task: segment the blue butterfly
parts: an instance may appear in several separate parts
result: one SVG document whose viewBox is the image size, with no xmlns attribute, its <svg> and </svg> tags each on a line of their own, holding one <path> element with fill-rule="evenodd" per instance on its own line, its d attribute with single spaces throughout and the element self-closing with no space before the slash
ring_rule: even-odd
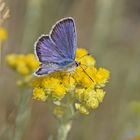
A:
<svg viewBox="0 0 140 140">
<path fill-rule="evenodd" d="M 75 56 L 77 45 L 77 39 L 75 23 L 73 18 L 69 17 L 68 18 L 64 18 L 57 22 L 52 28 L 49 34 L 50 35 L 43 35 L 36 41 L 34 49 L 35 49 L 35 53 L 38 59 L 41 63 L 41 64 L 39 68 L 35 73 L 36 76 L 43 76 L 51 73 L 56 71 L 67 70 L 65 71 L 70 71 L 74 69 L 81 64 L 75 60 Z"/>
</svg>

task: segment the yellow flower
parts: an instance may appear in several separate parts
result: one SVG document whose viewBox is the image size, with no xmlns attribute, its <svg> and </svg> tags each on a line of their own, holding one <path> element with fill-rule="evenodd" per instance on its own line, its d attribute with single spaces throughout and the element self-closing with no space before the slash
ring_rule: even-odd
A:
<svg viewBox="0 0 140 140">
<path fill-rule="evenodd" d="M 42 87 L 50 89 L 54 89 L 55 88 L 59 85 L 60 81 L 60 80 L 53 77 L 45 77 L 42 81 Z"/>
<path fill-rule="evenodd" d="M 63 83 L 62 85 L 63 80 L 59 79 L 59 77 L 55 78 L 53 76 L 49 75 L 50 76 L 38 77 L 33 80 L 33 87 L 39 87 L 45 89 L 46 92 L 52 96 L 54 100 L 59 100 L 63 98 L 66 93 L 66 87 L 65 87 Z"/>
<path fill-rule="evenodd" d="M 106 92 L 101 89 L 97 89 L 96 92 L 96 96 L 99 102 L 102 102 L 104 98 L 105 94 L 105 93 Z"/>
<path fill-rule="evenodd" d="M 82 65 L 87 67 L 88 66 L 94 66 L 96 62 L 94 58 L 91 56 L 86 56 L 84 57 L 79 60 L 81 64 Z"/>
<path fill-rule="evenodd" d="M 42 88 L 35 88 L 33 91 L 33 99 L 44 101 L 46 101 L 47 97 L 48 97 L 45 93 L 44 89 Z"/>
<path fill-rule="evenodd" d="M 76 51 L 76 58 L 79 59 L 80 57 L 84 57 L 83 56 L 88 54 L 87 50 L 82 48 L 78 48 Z"/>
<path fill-rule="evenodd" d="M 84 94 L 84 98 L 83 98 L 86 106 L 89 108 L 94 109 L 98 107 L 99 106 L 99 102 L 97 98 L 96 97 L 96 93 L 92 88 L 91 90 L 90 88 L 86 90 Z"/>
<path fill-rule="evenodd" d="M 99 106 L 99 102 L 97 98 L 90 98 L 85 102 L 87 103 L 85 103 L 88 108 L 95 109 Z"/>
<path fill-rule="evenodd" d="M 86 108 L 90 109 L 94 109 L 98 107 L 99 105 L 99 101 L 97 97 L 97 92 L 91 88 L 87 88 L 89 89 L 84 90 L 86 89 L 76 89 L 75 94 L 76 99 L 81 103 L 85 105 Z"/>
<path fill-rule="evenodd" d="M 87 50 L 82 48 L 78 48 L 76 52 L 76 61 L 78 61 L 82 64 L 81 65 L 85 66 L 86 64 L 86 68 L 88 66 L 94 66 L 96 62 L 94 58 L 93 56 L 92 58 L 92 56 L 88 54 Z"/>
<path fill-rule="evenodd" d="M 107 81 L 109 77 L 109 71 L 103 68 L 99 68 L 99 70 L 98 70 L 95 78 L 96 82 L 100 88 L 100 86 L 101 86 L 105 86 L 104 85 Z"/>
<path fill-rule="evenodd" d="M 6 58 L 6 62 L 7 62 L 9 66 L 14 67 L 15 67 L 16 63 L 16 55 L 14 54 L 9 54 L 11 55 L 7 55 Z"/>
<path fill-rule="evenodd" d="M 0 27 L 0 39 L 1 41 L 6 40 L 8 35 L 6 30 L 4 29 L 6 28 Z"/>
<path fill-rule="evenodd" d="M 16 69 L 18 73 L 20 73 L 22 75 L 26 75 L 30 73 L 29 69 L 28 68 L 25 63 L 22 63 L 22 62 L 18 64 Z"/>
<path fill-rule="evenodd" d="M 80 105 L 82 104 L 76 103 L 75 102 L 75 107 L 78 111 L 79 109 L 79 112 L 83 114 L 88 115 L 89 113 L 88 109 L 84 106 Z"/>
<path fill-rule="evenodd" d="M 59 99 L 59 100 L 63 98 L 66 93 L 65 87 L 64 86 L 59 84 L 60 85 L 58 85 L 55 87 L 54 87 L 52 95 L 54 98 Z"/>
<path fill-rule="evenodd" d="M 70 92 L 74 90 L 76 85 L 76 82 L 74 78 L 72 77 L 70 76 L 72 75 L 67 75 L 63 77 L 64 78 L 60 80 L 63 80 L 61 82 L 65 87 L 67 92 Z"/>
<path fill-rule="evenodd" d="M 77 88 L 75 91 L 75 96 L 78 101 L 82 101 L 83 99 L 84 94 L 85 90 L 85 88 Z"/>
<path fill-rule="evenodd" d="M 75 78 L 79 83 L 80 84 L 86 88 L 91 87 L 91 86 L 94 87 L 96 83 L 95 79 L 94 79 L 96 72 L 97 71 L 95 67 L 91 67 L 83 68 L 84 67 L 80 68 L 82 67 L 77 67 L 76 70 L 76 72 L 74 76 Z"/>
<path fill-rule="evenodd" d="M 27 54 L 25 58 L 25 62 L 29 68 L 33 71 L 37 69 L 39 66 L 39 62 L 36 60 L 35 55 L 31 54 Z"/>
<path fill-rule="evenodd" d="M 21 54 L 17 55 L 18 54 L 11 54 L 6 56 L 6 61 L 9 66 L 13 68 L 20 74 L 25 76 L 26 75 L 31 74 L 38 68 L 39 64 L 39 63 L 33 54 L 29 54 L 25 55 Z"/>
<path fill-rule="evenodd" d="M 45 77 L 39 77 L 35 78 L 34 76 L 32 83 L 32 85 L 34 88 L 38 87 L 36 88 L 42 87 L 41 84 L 42 86 L 42 82 L 44 78 Z"/>
</svg>

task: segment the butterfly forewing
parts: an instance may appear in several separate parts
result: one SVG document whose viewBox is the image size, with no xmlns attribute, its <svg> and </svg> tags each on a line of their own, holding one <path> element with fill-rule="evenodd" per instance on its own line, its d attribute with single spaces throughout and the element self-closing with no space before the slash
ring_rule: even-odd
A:
<svg viewBox="0 0 140 140">
<path fill-rule="evenodd" d="M 60 52 L 59 54 L 55 45 L 51 40 L 49 36 L 45 35 L 44 35 L 40 37 L 37 42 L 35 46 L 35 52 L 40 62 L 44 63 L 49 62 L 59 62 L 60 59 L 61 61 L 64 57 Z"/>
<path fill-rule="evenodd" d="M 75 58 L 75 53 L 77 45 L 76 33 L 76 29 L 74 21 L 72 18 L 67 18 L 63 19 L 56 23 L 56 24 L 53 28 L 50 34 L 51 37 L 53 41 L 56 45 L 57 46 L 59 51 L 63 53 L 67 59 L 71 59 L 74 60 Z"/>
</svg>

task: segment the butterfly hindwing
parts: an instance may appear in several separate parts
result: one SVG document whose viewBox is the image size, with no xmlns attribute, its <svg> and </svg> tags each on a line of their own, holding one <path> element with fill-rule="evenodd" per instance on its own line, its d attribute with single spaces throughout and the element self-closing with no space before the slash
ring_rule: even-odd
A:
<svg viewBox="0 0 140 140">
<path fill-rule="evenodd" d="M 56 64 L 41 64 L 39 68 L 35 73 L 35 75 L 39 76 L 46 75 L 52 72 L 57 71 L 62 69 L 63 68 Z"/>
</svg>

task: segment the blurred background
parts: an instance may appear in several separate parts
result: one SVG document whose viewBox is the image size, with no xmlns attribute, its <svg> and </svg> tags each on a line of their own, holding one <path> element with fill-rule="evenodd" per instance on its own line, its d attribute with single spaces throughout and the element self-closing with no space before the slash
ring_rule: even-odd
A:
<svg viewBox="0 0 140 140">
<path fill-rule="evenodd" d="M 5 60 L 5 56 L 10 53 L 26 53 L 33 52 L 33 45 L 37 38 L 42 34 L 47 34 L 54 23 L 58 20 L 64 17 L 70 16 L 74 18 L 76 23 L 78 38 L 78 47 L 86 48 L 96 59 L 98 67 L 102 66 L 106 68 L 111 72 L 111 76 L 106 88 L 107 93 L 103 102 L 98 109 L 94 111 L 88 116 L 81 116 L 80 119 L 75 119 L 72 130 L 69 135 L 69 140 L 140 140 L 140 63 L 140 0 L 61 0 L 5 0 L 10 10 L 10 17 L 6 22 L 4 26 L 8 31 L 8 39 L 4 42 L 2 52 L 2 62 L 0 70 L 0 140 L 10 140 L 15 130 L 15 118 L 17 110 L 16 103 L 17 105 L 17 96 L 19 96 L 19 91 L 16 85 L 17 75 L 7 67 Z M 54 133 L 55 129 L 55 123 L 54 119 L 47 109 L 47 104 L 40 102 L 30 100 L 29 106 L 31 106 L 31 118 L 29 122 L 28 127 L 25 131 L 23 140 L 47 140 L 47 138 L 50 133 Z"/>
</svg>

